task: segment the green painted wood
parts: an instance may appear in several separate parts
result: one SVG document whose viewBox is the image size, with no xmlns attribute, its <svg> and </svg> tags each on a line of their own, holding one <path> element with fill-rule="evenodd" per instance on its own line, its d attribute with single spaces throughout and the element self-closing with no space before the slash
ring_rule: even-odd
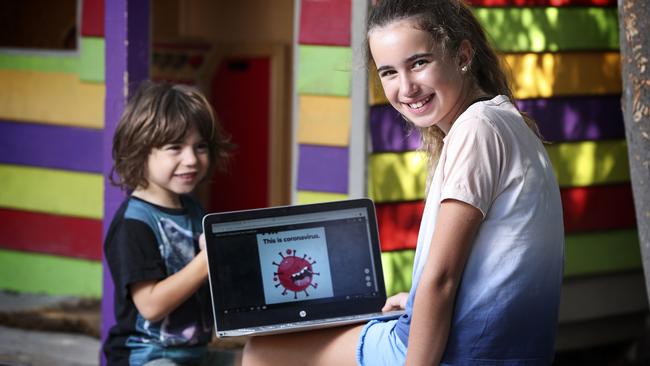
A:
<svg viewBox="0 0 650 366">
<path fill-rule="evenodd" d="M 53 295 L 65 295 L 100 298 L 102 290 L 102 266 L 101 262 L 14 251 L 0 250 L 0 288 L 7 290 L 14 290 L 19 292 L 42 293 Z"/>
<path fill-rule="evenodd" d="M 78 71 L 80 79 L 84 81 L 95 82 L 103 82 L 105 73 L 105 43 L 103 38 L 91 37 L 83 37 L 81 40 L 81 50 L 80 67 Z"/>
<path fill-rule="evenodd" d="M 557 51 L 594 50 L 619 50 L 619 37 L 617 9 L 610 7 L 491 7 L 489 8 L 475 8 L 474 12 L 492 39 L 494 47 L 503 52 L 534 52 Z"/>
<path fill-rule="evenodd" d="M 309 46 L 303 45 L 299 47 L 299 56 L 298 75 L 296 85 L 299 94 L 312 95 L 349 96 L 351 84 L 352 54 L 351 48 L 347 47 L 317 46 Z"/>
<path fill-rule="evenodd" d="M 606 231 L 582 234 L 568 235 L 565 239 L 565 277 L 583 275 L 602 274 L 630 270 L 641 269 L 641 261 L 638 234 L 636 230 L 626 230 L 624 231 Z"/>
<path fill-rule="evenodd" d="M 11 165 L 0 165 L 0 207 L 10 208 L 22 210 L 96 219 L 101 219 L 103 215 L 103 178 L 101 174 L 94 174 Z"/>
<path fill-rule="evenodd" d="M 52 72 L 77 73 L 81 80 L 93 82 L 103 82 L 105 70 L 105 42 L 103 38 L 93 37 L 82 37 L 80 44 L 80 52 L 59 52 L 37 53 L 4 53 L 0 52 L 0 69 L 21 70 L 43 72 Z"/>
<path fill-rule="evenodd" d="M 399 292 L 409 292 L 411 285 L 413 264 L 415 252 L 415 250 L 405 250 L 401 251 L 385 252 L 381 253 L 383 271 L 387 295 L 390 296 Z"/>
</svg>

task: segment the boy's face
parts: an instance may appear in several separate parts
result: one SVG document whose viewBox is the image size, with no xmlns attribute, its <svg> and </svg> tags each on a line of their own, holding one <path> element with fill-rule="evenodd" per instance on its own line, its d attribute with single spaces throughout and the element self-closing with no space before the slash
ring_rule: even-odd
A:
<svg viewBox="0 0 650 366">
<path fill-rule="evenodd" d="M 158 148 L 153 148 L 148 158 L 146 177 L 148 184 L 146 190 L 148 195 L 153 195 L 159 203 L 173 207 L 179 203 L 178 195 L 190 193 L 206 175 L 209 167 L 209 152 L 208 145 L 196 129 L 192 129 L 186 135 L 183 140 L 177 143 L 170 143 Z"/>
</svg>

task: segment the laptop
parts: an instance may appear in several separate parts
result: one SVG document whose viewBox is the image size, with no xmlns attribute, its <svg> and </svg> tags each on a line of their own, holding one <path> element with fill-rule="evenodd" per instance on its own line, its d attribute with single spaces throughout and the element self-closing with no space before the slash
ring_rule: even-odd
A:
<svg viewBox="0 0 650 366">
<path fill-rule="evenodd" d="M 368 199 L 349 200 L 208 214 L 203 219 L 209 270 L 209 282 L 217 337 L 252 336 L 307 330 L 358 323 L 374 319 L 388 319 L 398 317 L 403 311 L 381 312 L 386 299 L 374 203 Z"/>
</svg>

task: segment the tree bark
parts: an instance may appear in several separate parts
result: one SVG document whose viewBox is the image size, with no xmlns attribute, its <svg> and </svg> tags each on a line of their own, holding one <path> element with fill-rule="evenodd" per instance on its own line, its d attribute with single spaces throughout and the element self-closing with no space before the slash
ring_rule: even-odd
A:
<svg viewBox="0 0 650 366">
<path fill-rule="evenodd" d="M 650 2 L 646 0 L 618 0 L 620 43 L 623 89 L 621 104 L 623 111 L 630 167 L 630 174 L 636 214 L 641 253 L 645 276 L 647 292 L 650 300 L 650 30 L 648 26 L 650 22 Z"/>
</svg>

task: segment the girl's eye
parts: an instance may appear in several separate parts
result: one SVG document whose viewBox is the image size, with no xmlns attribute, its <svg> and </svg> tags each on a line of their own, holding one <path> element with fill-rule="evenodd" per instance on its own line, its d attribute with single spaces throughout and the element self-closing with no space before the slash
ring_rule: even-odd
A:
<svg viewBox="0 0 650 366">
<path fill-rule="evenodd" d="M 207 143 L 198 143 L 195 148 L 200 151 L 204 151 L 208 150 L 209 146 Z"/>
<path fill-rule="evenodd" d="M 163 150 L 175 151 L 180 150 L 180 145 L 176 144 L 168 144 L 163 147 Z"/>
<path fill-rule="evenodd" d="M 413 68 L 418 68 L 423 66 L 427 64 L 428 62 L 428 61 L 424 59 L 419 59 L 421 60 L 416 60 L 413 65 Z"/>
<path fill-rule="evenodd" d="M 382 71 L 379 73 L 379 77 L 382 78 L 390 76 L 396 73 L 395 72 L 394 70 L 384 70 L 386 71 Z"/>
</svg>

